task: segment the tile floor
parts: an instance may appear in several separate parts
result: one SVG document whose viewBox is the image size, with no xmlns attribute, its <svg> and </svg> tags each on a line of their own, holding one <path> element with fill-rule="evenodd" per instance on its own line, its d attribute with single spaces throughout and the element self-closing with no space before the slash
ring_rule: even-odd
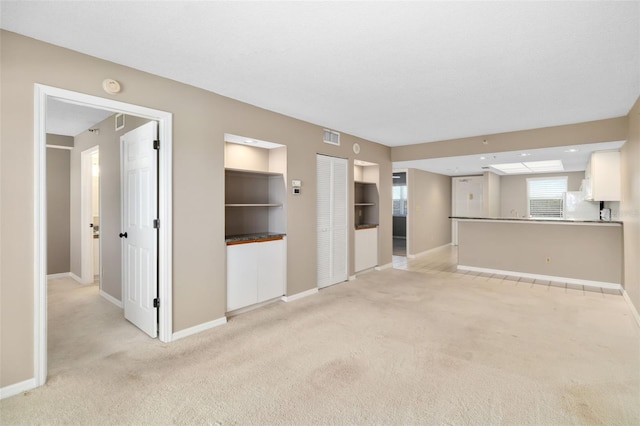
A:
<svg viewBox="0 0 640 426">
<path fill-rule="evenodd" d="M 615 290 L 597 288 L 575 284 L 542 280 L 504 275 L 470 271 L 457 271 L 457 247 L 449 245 L 435 250 L 425 255 L 411 259 L 405 256 L 393 255 L 393 268 L 417 272 L 453 275 L 452 277 L 465 275 L 474 279 L 489 281 L 493 281 L 522 286 L 542 286 L 559 288 L 563 288 L 567 291 L 592 292 L 607 294 L 621 295 L 621 291 Z"/>
</svg>

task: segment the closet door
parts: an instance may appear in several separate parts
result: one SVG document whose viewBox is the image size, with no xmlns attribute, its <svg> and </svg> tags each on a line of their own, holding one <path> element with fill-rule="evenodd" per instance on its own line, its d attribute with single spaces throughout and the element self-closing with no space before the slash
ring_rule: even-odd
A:
<svg viewBox="0 0 640 426">
<path fill-rule="evenodd" d="M 347 160 L 317 154 L 317 269 L 318 287 L 325 287 L 348 279 L 347 262 L 348 244 L 347 229 Z"/>
</svg>

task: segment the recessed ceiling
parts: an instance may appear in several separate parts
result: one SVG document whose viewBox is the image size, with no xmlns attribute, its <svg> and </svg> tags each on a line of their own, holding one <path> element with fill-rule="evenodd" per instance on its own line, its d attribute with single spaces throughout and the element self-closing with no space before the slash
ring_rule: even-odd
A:
<svg viewBox="0 0 640 426">
<path fill-rule="evenodd" d="M 115 7 L 113 2 L 22 2 L 1 1 L 1 28 L 195 86 L 309 122 L 392 146 L 577 123 L 626 115 L 640 93 L 640 6 L 638 2 L 185 2 L 124 2 Z"/>
<path fill-rule="evenodd" d="M 624 145 L 625 141 L 616 141 L 614 142 L 598 143 L 517 151 L 439 158 L 394 162 L 393 164 L 394 170 L 413 168 L 450 176 L 458 176 L 479 175 L 487 171 L 502 175 L 500 171 L 490 167 L 492 165 L 501 164 L 558 160 L 562 161 L 565 172 L 584 171 L 592 151 L 618 150 Z"/>
</svg>

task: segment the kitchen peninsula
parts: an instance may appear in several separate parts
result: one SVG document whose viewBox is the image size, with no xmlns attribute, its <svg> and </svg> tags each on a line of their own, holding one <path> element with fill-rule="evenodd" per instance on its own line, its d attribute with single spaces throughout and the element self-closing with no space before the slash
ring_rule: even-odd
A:
<svg viewBox="0 0 640 426">
<path fill-rule="evenodd" d="M 622 222 L 607 221 L 498 218 L 450 217 L 458 222 L 458 270 L 463 270 L 489 273 L 581 285 L 588 287 L 621 290 L 623 282 L 623 255 Z"/>
</svg>

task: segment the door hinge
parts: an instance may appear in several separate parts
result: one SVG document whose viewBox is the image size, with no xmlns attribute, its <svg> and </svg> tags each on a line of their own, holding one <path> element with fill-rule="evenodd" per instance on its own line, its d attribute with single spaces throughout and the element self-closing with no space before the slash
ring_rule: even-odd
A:
<svg viewBox="0 0 640 426">
<path fill-rule="evenodd" d="M 159 229 L 160 225 L 159 219 L 154 219 L 153 222 L 153 226 L 155 229 Z"/>
<path fill-rule="evenodd" d="M 153 307 L 155 308 L 159 308 L 160 306 L 160 302 L 159 298 L 155 298 L 153 301 Z"/>
<path fill-rule="evenodd" d="M 153 143 L 153 147 L 155 150 L 159 150 L 160 146 L 160 144 L 159 140 L 154 140 Z"/>
</svg>

